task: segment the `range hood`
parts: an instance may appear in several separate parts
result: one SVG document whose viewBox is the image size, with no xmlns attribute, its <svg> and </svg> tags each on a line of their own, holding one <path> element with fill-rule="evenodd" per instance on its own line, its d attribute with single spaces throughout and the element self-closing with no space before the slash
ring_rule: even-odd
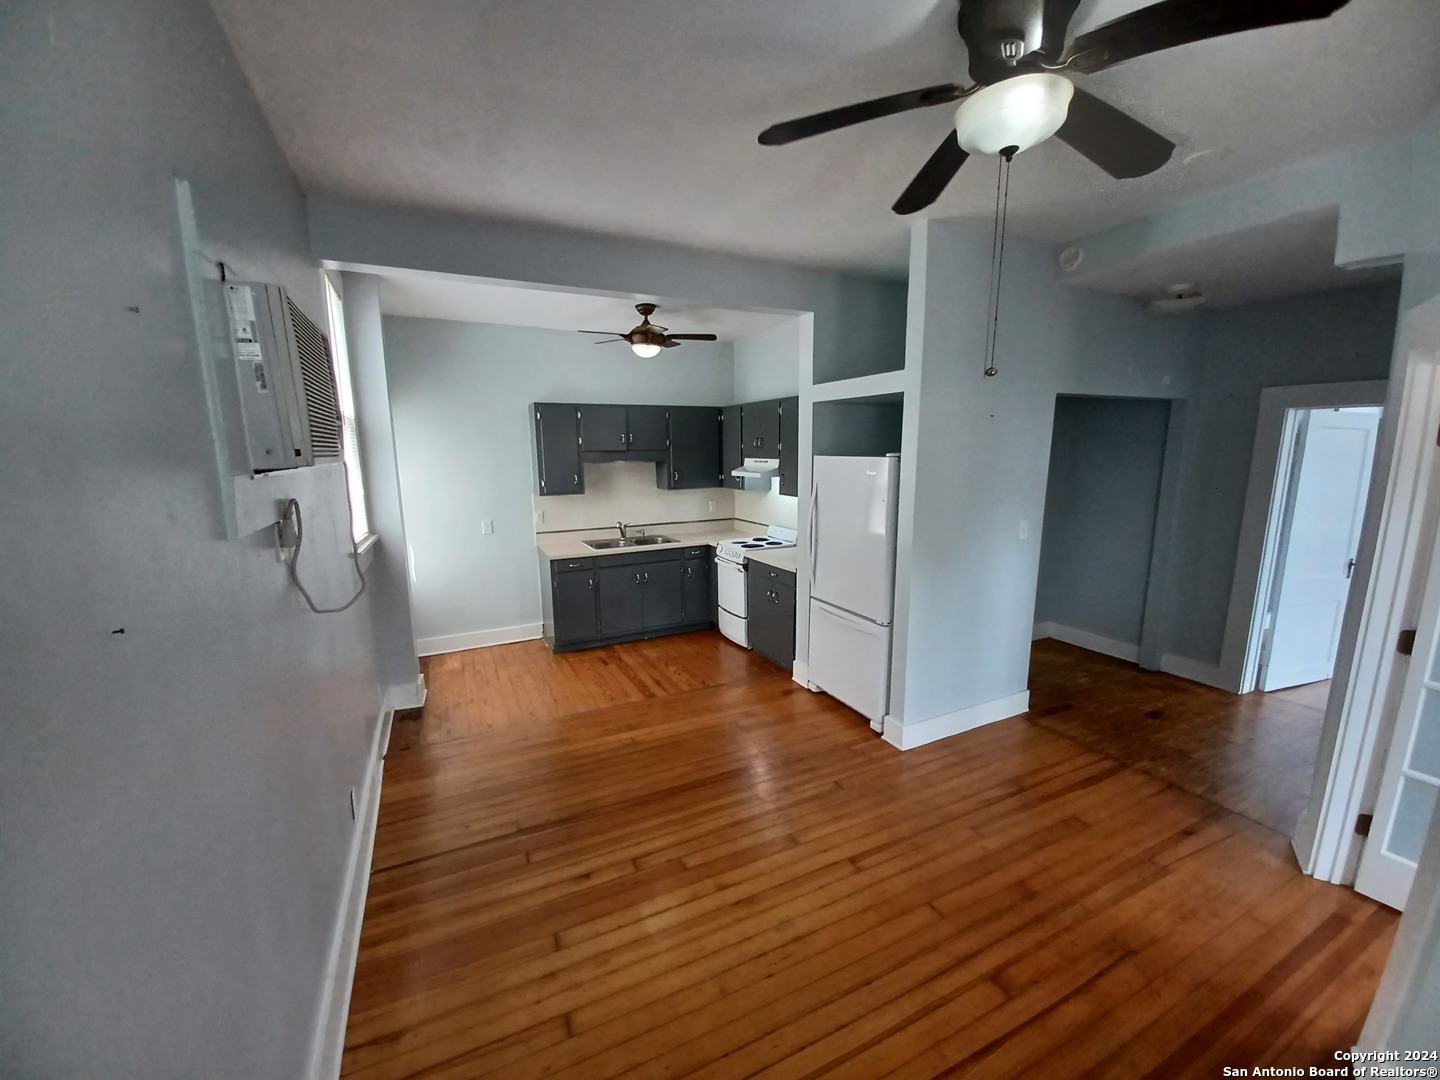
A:
<svg viewBox="0 0 1440 1080">
<path fill-rule="evenodd" d="M 780 463 L 778 459 L 764 458 L 745 458 L 741 467 L 734 469 L 731 474 L 734 477 L 748 479 L 769 479 L 779 475 Z"/>
</svg>

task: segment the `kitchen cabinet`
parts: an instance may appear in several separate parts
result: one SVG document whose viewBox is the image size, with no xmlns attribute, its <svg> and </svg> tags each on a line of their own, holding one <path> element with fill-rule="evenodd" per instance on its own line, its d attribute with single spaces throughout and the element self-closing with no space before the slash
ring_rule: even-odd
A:
<svg viewBox="0 0 1440 1080">
<path fill-rule="evenodd" d="M 693 547 L 568 560 L 541 560 L 548 568 L 550 587 L 543 599 L 543 637 L 553 650 L 559 652 L 701 628 L 714 622 L 711 592 L 711 549 L 707 544 Z"/>
<path fill-rule="evenodd" d="M 747 565 L 747 629 L 751 648 L 786 670 L 793 670 L 795 627 L 795 576 L 793 572 L 779 569 L 751 560 Z"/>
<path fill-rule="evenodd" d="M 712 549 L 707 545 L 686 549 L 683 564 L 683 621 L 689 624 L 714 622 L 713 557 Z"/>
<path fill-rule="evenodd" d="M 779 401 L 779 495 L 799 496 L 798 456 L 799 436 L 799 397 L 790 397 Z"/>
<path fill-rule="evenodd" d="M 587 454 L 597 453 L 616 454 L 635 452 L 664 452 L 667 444 L 666 406 L 614 405 L 582 405 L 577 407 L 580 420 L 580 449 Z"/>
<path fill-rule="evenodd" d="M 668 460 L 657 464 L 657 486 L 668 489 L 713 488 L 723 486 L 721 480 L 721 409 L 710 406 L 684 406 L 668 408 Z"/>
<path fill-rule="evenodd" d="M 534 406 L 538 492 L 542 495 L 561 495 L 582 494 L 585 490 L 579 454 L 579 412 L 574 404 L 539 403 Z"/>
<path fill-rule="evenodd" d="M 742 444 L 742 405 L 732 405 L 721 410 L 721 469 L 724 487 L 743 490 L 745 486 L 745 479 L 731 475 L 733 470 L 742 467 L 744 455 Z"/>
<path fill-rule="evenodd" d="M 557 642 L 564 644 L 586 641 L 597 637 L 599 632 L 596 580 L 594 568 L 568 570 L 555 570 L 553 577 L 554 636 Z"/>
<path fill-rule="evenodd" d="M 742 405 L 742 448 L 745 456 L 756 458 L 777 458 L 780 442 L 780 403 L 777 399 Z"/>
</svg>

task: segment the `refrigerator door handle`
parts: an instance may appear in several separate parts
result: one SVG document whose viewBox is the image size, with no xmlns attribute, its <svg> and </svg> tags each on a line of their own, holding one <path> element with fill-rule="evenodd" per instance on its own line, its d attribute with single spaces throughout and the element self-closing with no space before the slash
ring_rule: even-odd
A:
<svg viewBox="0 0 1440 1080">
<path fill-rule="evenodd" d="M 816 569 L 818 558 L 818 479 L 812 482 L 812 491 L 809 512 L 809 550 L 810 554 L 809 567 L 809 581 L 812 591 L 816 578 Z"/>
</svg>

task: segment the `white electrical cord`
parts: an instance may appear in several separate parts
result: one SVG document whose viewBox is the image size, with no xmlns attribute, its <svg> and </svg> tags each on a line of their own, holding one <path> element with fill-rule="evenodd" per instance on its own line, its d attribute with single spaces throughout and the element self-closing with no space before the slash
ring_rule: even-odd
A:
<svg viewBox="0 0 1440 1080">
<path fill-rule="evenodd" d="M 355 570 L 360 582 L 359 588 L 345 605 L 334 608 L 321 608 L 316 605 L 312 597 L 299 578 L 297 566 L 303 544 L 303 518 L 299 501 L 292 497 L 287 501 L 281 525 L 282 533 L 293 517 L 295 529 L 295 546 L 289 562 L 289 571 L 291 579 L 313 612 L 317 614 L 330 614 L 344 612 L 354 605 L 365 591 L 367 583 L 360 564 L 358 547 L 355 545 L 352 534 L 352 548 Z"/>
</svg>

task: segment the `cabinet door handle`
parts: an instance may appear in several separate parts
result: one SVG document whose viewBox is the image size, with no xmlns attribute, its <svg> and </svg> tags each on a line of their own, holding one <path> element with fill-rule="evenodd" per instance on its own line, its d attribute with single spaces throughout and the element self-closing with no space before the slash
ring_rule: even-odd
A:
<svg viewBox="0 0 1440 1080">
<path fill-rule="evenodd" d="M 644 572 L 643 577 L 644 583 L 648 583 L 648 572 Z"/>
<path fill-rule="evenodd" d="M 679 476 L 678 470 L 674 470 L 672 474 L 672 480 L 678 482 Z"/>
<path fill-rule="evenodd" d="M 578 485 L 579 480 L 578 473 L 574 473 L 576 474 L 572 474 L 573 483 Z"/>
<path fill-rule="evenodd" d="M 641 575 L 637 572 L 635 576 L 635 584 L 641 584 Z"/>
<path fill-rule="evenodd" d="M 594 582 L 593 578 L 587 580 L 587 588 L 593 591 L 594 587 Z"/>
<path fill-rule="evenodd" d="M 685 567 L 685 577 L 693 577 L 693 568 L 689 567 Z"/>
<path fill-rule="evenodd" d="M 631 433 L 626 436 L 625 440 L 629 443 L 633 443 L 633 433 Z"/>
</svg>

